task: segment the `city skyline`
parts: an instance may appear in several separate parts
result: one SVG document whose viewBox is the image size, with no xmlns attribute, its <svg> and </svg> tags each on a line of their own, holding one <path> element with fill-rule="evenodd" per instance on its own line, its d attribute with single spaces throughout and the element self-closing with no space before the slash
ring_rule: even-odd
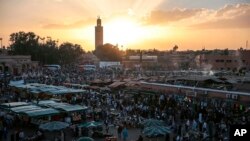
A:
<svg viewBox="0 0 250 141">
<path fill-rule="evenodd" d="M 137 0 L 119 1 L 119 4 L 114 0 L 105 0 L 101 1 L 95 0 L 90 1 L 86 0 L 21 0 L 0 0 L 0 17 L 2 22 L 0 24 L 0 37 L 3 38 L 3 45 L 8 46 L 9 35 L 14 32 L 24 31 L 26 32 L 30 31 L 34 32 L 38 35 L 45 37 L 50 36 L 55 40 L 59 39 L 59 43 L 68 41 L 73 43 L 80 44 L 85 51 L 94 50 L 95 46 L 95 28 L 97 15 L 101 15 L 102 23 L 104 30 L 104 43 L 118 44 L 123 49 L 149 49 L 170 50 L 175 44 L 178 45 L 180 50 L 198 50 L 204 47 L 207 49 L 237 49 L 241 47 L 245 48 L 246 42 L 250 36 L 250 3 L 246 0 L 211 0 L 207 1 L 191 0 L 158 0 L 154 1 L 146 0 Z"/>
</svg>

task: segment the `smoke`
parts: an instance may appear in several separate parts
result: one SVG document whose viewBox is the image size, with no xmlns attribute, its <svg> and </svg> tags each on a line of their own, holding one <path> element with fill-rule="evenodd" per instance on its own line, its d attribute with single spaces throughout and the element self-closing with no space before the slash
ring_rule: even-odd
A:
<svg viewBox="0 0 250 141">
<path fill-rule="evenodd" d="M 202 67 L 203 72 L 201 73 L 205 76 L 213 76 L 214 74 L 214 72 L 212 70 L 213 65 L 211 64 L 202 63 L 201 67 Z"/>
<path fill-rule="evenodd" d="M 213 76 L 214 74 L 214 73 L 211 69 L 208 74 L 209 76 Z"/>
<path fill-rule="evenodd" d="M 202 65 L 202 69 L 205 71 L 211 71 L 211 70 L 213 66 L 211 64 L 207 64 L 203 63 Z"/>
<path fill-rule="evenodd" d="M 242 59 L 240 58 L 242 58 L 240 50 L 236 50 L 235 54 L 235 58 L 237 61 L 238 66 L 237 67 L 237 71 L 238 71 L 242 68 L 243 64 Z"/>
</svg>

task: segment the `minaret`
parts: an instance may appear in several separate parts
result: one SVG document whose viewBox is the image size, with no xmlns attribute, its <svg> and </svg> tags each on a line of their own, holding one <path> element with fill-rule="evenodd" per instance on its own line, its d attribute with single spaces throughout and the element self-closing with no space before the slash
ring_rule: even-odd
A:
<svg viewBox="0 0 250 141">
<path fill-rule="evenodd" d="M 101 24 L 101 20 L 99 16 L 98 15 L 97 24 L 95 27 L 95 50 L 100 46 L 104 45 L 103 44 L 103 28 Z"/>
</svg>

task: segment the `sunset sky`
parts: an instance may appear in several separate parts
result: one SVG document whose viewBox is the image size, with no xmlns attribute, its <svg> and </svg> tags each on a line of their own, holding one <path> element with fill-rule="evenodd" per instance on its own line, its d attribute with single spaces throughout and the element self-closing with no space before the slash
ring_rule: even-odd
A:
<svg viewBox="0 0 250 141">
<path fill-rule="evenodd" d="M 81 45 L 83 49 L 89 51 L 94 49 L 94 28 L 97 16 L 101 17 L 104 28 L 104 43 L 118 44 L 121 49 L 149 49 L 170 50 L 175 44 L 178 45 L 180 50 L 195 50 L 204 48 L 209 49 L 223 49 L 227 48 L 232 49 L 237 49 L 241 47 L 245 48 L 247 40 L 250 41 L 250 0 L 0 0 L 0 37 L 3 38 L 3 45 L 8 46 L 9 42 L 9 35 L 14 32 L 23 31 L 27 32 L 30 31 L 34 32 L 38 35 L 45 37 L 49 36 L 56 40 L 58 39 L 60 43 L 67 41 Z"/>
</svg>

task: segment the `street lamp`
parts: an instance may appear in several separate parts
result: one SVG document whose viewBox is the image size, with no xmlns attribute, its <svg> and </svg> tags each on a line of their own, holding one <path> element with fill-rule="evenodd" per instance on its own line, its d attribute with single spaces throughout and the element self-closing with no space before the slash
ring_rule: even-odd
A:
<svg viewBox="0 0 250 141">
<path fill-rule="evenodd" d="M 1 49 L 2 47 L 2 42 L 3 38 L 0 38 L 1 44 Z"/>
</svg>

